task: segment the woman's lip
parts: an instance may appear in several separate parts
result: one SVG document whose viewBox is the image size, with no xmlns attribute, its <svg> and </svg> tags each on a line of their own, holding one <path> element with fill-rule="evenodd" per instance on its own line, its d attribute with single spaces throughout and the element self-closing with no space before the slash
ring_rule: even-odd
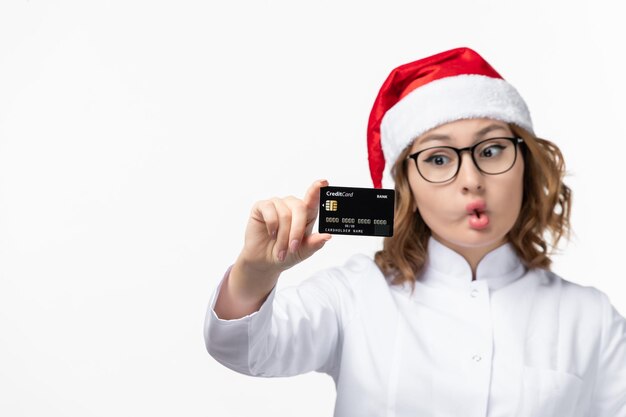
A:
<svg viewBox="0 0 626 417">
<path fill-rule="evenodd" d="M 484 200 L 475 200 L 466 205 L 466 211 L 469 215 L 470 214 L 478 212 L 484 212 L 486 209 L 486 204 Z"/>
<path fill-rule="evenodd" d="M 477 230 L 481 230 L 487 228 L 489 224 L 489 216 L 485 213 L 483 212 L 481 216 L 477 211 L 475 215 L 470 215 L 468 218 L 468 224 L 470 228 Z"/>
<path fill-rule="evenodd" d="M 485 201 L 481 199 L 477 199 L 467 204 L 466 209 L 468 216 L 468 223 L 469 227 L 475 230 L 481 230 L 486 229 L 489 225 L 489 216 L 486 210 L 486 205 Z"/>
</svg>

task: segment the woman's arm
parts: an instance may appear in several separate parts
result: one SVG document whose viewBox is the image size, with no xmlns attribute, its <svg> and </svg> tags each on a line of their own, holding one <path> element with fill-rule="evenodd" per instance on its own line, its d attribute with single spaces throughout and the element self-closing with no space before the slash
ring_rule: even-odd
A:
<svg viewBox="0 0 626 417">
<path fill-rule="evenodd" d="M 220 289 L 229 279 L 228 272 L 214 293 L 205 322 L 205 340 L 208 352 L 220 363 L 240 373 L 256 376 L 290 376 L 315 371 L 330 373 L 338 364 L 340 346 L 344 321 L 354 312 L 353 287 L 345 269 L 336 268 L 321 272 L 298 285 L 284 288 L 279 291 L 274 287 L 258 310 L 237 319 L 227 320 L 221 319 L 213 308 Z"/>
<path fill-rule="evenodd" d="M 338 339 L 337 314 L 332 299 L 337 302 L 334 289 L 308 284 L 286 292 L 278 299 L 275 307 L 273 302 L 277 280 L 282 272 L 309 257 L 323 246 L 332 235 L 326 234 L 313 234 L 312 230 L 318 213 L 320 188 L 329 184 L 325 181 L 317 181 L 309 187 L 303 201 L 291 196 L 260 201 L 254 204 L 247 225 L 244 246 L 237 260 L 222 281 L 215 293 L 208 312 L 205 324 L 205 341 L 209 353 L 222 363 L 239 372 L 250 374 L 285 375 L 326 368 Z"/>
</svg>

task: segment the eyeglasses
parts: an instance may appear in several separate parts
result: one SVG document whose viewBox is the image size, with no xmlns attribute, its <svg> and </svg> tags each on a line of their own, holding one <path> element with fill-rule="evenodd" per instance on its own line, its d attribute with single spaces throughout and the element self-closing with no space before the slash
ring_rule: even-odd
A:
<svg viewBox="0 0 626 417">
<path fill-rule="evenodd" d="M 427 181 L 433 183 L 447 182 L 455 177 L 460 169 L 462 152 L 469 151 L 473 161 L 480 172 L 490 175 L 501 174 L 511 169 L 515 163 L 517 156 L 517 145 L 523 143 L 523 139 L 519 137 L 497 137 L 487 139 L 465 148 L 457 148 L 446 146 L 431 147 L 409 155 L 406 159 L 413 159 L 420 175 Z"/>
</svg>

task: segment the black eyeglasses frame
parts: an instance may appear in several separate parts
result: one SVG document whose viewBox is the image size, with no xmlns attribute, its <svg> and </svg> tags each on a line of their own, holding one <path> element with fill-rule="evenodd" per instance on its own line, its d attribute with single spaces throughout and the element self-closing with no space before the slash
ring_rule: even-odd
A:
<svg viewBox="0 0 626 417">
<path fill-rule="evenodd" d="M 453 180 L 457 175 L 460 169 L 462 161 L 462 152 L 468 151 L 476 168 L 482 173 L 488 175 L 499 175 L 509 171 L 515 165 L 517 158 L 517 145 L 525 142 L 521 137 L 491 137 L 493 138 L 488 138 L 476 143 L 471 146 L 463 148 L 457 148 L 449 146 L 438 146 L 426 148 L 407 156 L 406 160 L 412 159 L 414 161 L 417 171 L 424 180 L 431 183 L 444 183 Z M 486 172 L 479 167 L 474 155 L 474 149 L 485 142 L 497 139 L 505 139 L 510 141 L 513 143 L 515 151 L 515 155 L 512 163 L 510 167 L 502 172 L 494 173 Z M 456 152 L 458 156 L 457 168 L 454 174 L 450 178 L 443 181 L 431 181 L 424 177 L 419 168 L 417 161 L 418 156 L 423 152 L 430 150 L 435 148 L 443 148 L 450 149 Z"/>
</svg>

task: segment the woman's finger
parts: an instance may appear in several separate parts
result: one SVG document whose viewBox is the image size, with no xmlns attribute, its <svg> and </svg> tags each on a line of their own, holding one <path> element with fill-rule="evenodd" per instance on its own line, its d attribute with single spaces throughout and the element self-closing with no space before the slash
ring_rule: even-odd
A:
<svg viewBox="0 0 626 417">
<path fill-rule="evenodd" d="M 305 203 L 301 200 L 291 196 L 283 200 L 290 210 L 292 218 L 291 223 L 291 228 L 289 238 L 289 253 L 296 253 L 301 243 L 304 236 L 307 223 L 307 209 Z"/>
<path fill-rule="evenodd" d="M 264 225 L 270 238 L 275 240 L 279 224 L 278 219 L 278 214 L 274 202 L 269 200 L 265 200 L 257 203 L 253 208 L 251 217 L 256 221 Z"/>
<path fill-rule="evenodd" d="M 292 212 L 282 199 L 275 198 L 272 199 L 278 215 L 278 227 L 276 236 L 276 240 L 273 252 L 274 257 L 280 262 L 284 262 L 287 254 L 292 220 Z"/>
</svg>

